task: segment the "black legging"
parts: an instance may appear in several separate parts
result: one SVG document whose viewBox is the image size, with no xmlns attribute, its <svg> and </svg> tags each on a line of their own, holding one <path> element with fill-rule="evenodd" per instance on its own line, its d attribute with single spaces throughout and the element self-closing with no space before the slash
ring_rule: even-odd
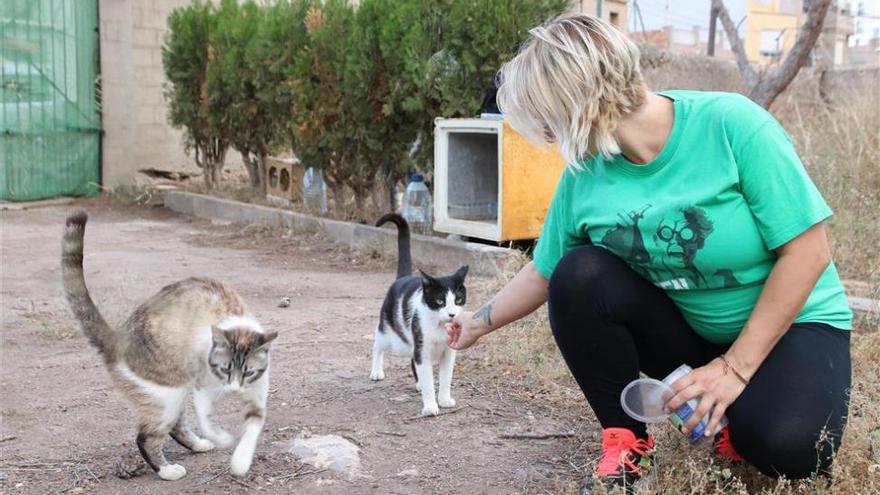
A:
<svg viewBox="0 0 880 495">
<path fill-rule="evenodd" d="M 551 277 L 549 291 L 549 315 L 554 336 L 567 364 L 603 427 L 623 427 L 631 430 L 639 437 L 647 437 L 645 425 L 627 417 L 620 405 L 620 394 L 625 385 L 639 376 L 639 371 L 660 380 L 684 362 L 694 368 L 704 365 L 724 352 L 727 346 L 711 344 L 695 333 L 666 294 L 633 271 L 620 259 L 605 249 L 593 245 L 573 249 L 560 262 Z M 726 412 L 733 446 L 744 459 L 765 474 L 796 479 L 827 471 L 840 442 L 848 410 L 847 398 L 851 377 L 849 333 L 821 323 L 799 323 L 793 325 L 775 346 L 742 393 Z"/>
</svg>

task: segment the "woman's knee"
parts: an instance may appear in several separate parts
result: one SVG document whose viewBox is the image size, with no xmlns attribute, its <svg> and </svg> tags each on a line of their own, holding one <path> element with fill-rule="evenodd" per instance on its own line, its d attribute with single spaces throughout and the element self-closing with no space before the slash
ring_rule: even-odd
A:
<svg viewBox="0 0 880 495">
<path fill-rule="evenodd" d="M 612 253 L 601 247 L 591 245 L 573 249 L 564 255 L 557 265 L 550 279 L 548 296 L 551 303 L 563 303 L 574 300 L 581 301 L 593 294 L 611 279 L 614 273 L 619 271 L 623 262 Z"/>
<path fill-rule="evenodd" d="M 806 425 L 792 418 L 786 421 L 762 422 L 760 418 L 753 418 L 753 421 L 730 423 L 731 442 L 740 455 L 766 475 L 774 477 L 783 476 L 789 479 L 801 479 L 829 471 L 834 455 L 839 447 L 842 433 L 839 429 L 826 428 L 817 430 L 814 425 Z"/>
</svg>

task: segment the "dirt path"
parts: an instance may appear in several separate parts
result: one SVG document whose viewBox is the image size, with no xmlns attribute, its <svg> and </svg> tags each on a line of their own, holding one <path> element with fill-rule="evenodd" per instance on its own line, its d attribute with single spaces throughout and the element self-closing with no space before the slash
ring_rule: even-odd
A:
<svg viewBox="0 0 880 495">
<path fill-rule="evenodd" d="M 313 236 L 273 237 L 261 245 L 259 232 L 180 217 L 160 208 L 109 207 L 105 202 L 81 201 L 91 214 L 86 240 L 86 279 L 99 306 L 109 322 L 120 322 L 140 302 L 163 285 L 191 275 L 213 276 L 229 283 L 241 293 L 265 327 L 283 332 L 274 350 L 268 420 L 253 469 L 243 481 L 235 480 L 225 473 L 230 453 L 189 454 L 172 442 L 165 445 L 170 458 L 185 465 L 189 474 L 177 483 L 162 482 L 152 472 L 126 479 L 118 477 L 120 461 L 139 466 L 128 407 L 113 390 L 98 357 L 78 332 L 61 293 L 59 266 L 60 233 L 63 219 L 72 206 L 2 212 L 2 343 L 0 360 L 0 493 L 169 493 L 235 492 L 259 489 L 269 493 L 557 493 L 578 474 L 567 463 L 585 435 L 596 436 L 591 427 L 581 426 L 575 439 L 505 440 L 499 434 L 518 431 L 557 432 L 573 429 L 571 423 L 549 409 L 512 397 L 504 383 L 467 354 L 461 355 L 453 392 L 463 410 L 433 419 L 412 419 L 421 409 L 404 359 L 386 359 L 386 380 L 376 385 L 368 380 L 372 325 L 393 271 L 392 260 L 347 252 Z M 337 434 L 359 445 L 364 475 L 353 479 L 302 465 L 289 451 L 293 437 L 303 434 Z M 226 399 L 217 420 L 236 431 L 241 419 L 234 400 Z M 290 308 L 276 307 L 282 295 L 293 298 Z"/>
</svg>

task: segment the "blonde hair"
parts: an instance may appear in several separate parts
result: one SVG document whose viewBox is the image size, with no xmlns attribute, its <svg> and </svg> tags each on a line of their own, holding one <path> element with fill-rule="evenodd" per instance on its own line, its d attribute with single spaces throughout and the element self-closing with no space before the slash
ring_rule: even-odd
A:
<svg viewBox="0 0 880 495">
<path fill-rule="evenodd" d="M 530 36 L 516 56 L 502 67 L 499 73 L 500 84 L 497 97 L 498 106 L 514 129 L 535 142 L 546 142 L 555 137 L 560 152 L 571 168 L 580 169 L 579 161 L 597 153 L 608 159 L 621 152 L 613 133 L 622 117 L 638 109 L 645 99 L 645 88 L 639 65 L 639 51 L 636 45 L 617 29 L 599 18 L 578 14 L 562 15 L 544 25 L 529 30 Z"/>
</svg>

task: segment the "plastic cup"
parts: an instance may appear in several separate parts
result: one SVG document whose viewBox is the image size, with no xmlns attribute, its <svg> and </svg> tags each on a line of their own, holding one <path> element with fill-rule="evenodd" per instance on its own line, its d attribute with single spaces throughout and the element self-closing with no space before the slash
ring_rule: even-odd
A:
<svg viewBox="0 0 880 495">
<path fill-rule="evenodd" d="M 672 394 L 671 385 L 676 381 L 692 371 L 689 365 L 682 365 L 661 381 L 651 378 L 640 378 L 629 383 L 621 393 L 621 405 L 626 414 L 638 421 L 646 423 L 653 423 L 662 422 L 668 419 L 679 429 L 694 413 L 699 403 L 699 399 L 693 399 L 684 404 L 671 414 L 664 413 L 664 405 L 666 401 Z M 708 418 L 704 418 L 688 435 L 689 443 L 696 444 L 705 438 L 705 432 L 708 425 Z M 719 430 L 728 423 L 723 416 L 719 425 Z"/>
<path fill-rule="evenodd" d="M 621 394 L 621 404 L 625 412 L 632 418 L 645 423 L 653 423 L 665 421 L 669 416 L 663 409 L 665 401 L 665 394 L 671 390 L 664 382 L 650 378 L 642 378 L 633 381 L 626 386 Z"/>
</svg>

